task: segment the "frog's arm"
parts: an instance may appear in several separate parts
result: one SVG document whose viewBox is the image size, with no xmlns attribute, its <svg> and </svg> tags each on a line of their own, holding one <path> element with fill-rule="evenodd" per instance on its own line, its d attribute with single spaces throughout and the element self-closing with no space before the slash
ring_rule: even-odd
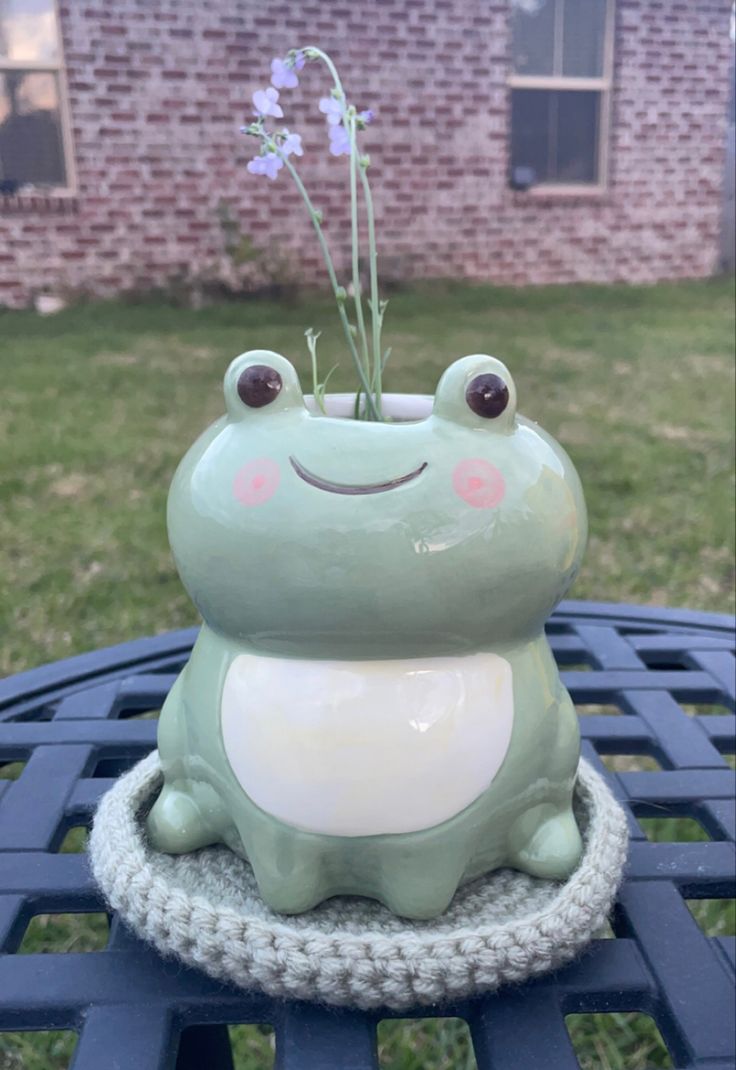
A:
<svg viewBox="0 0 736 1070">
<path fill-rule="evenodd" d="M 572 798 L 580 751 L 580 737 L 577 713 L 567 690 L 557 678 L 554 704 L 547 710 L 546 718 L 554 727 L 554 738 L 544 752 L 544 774 L 550 784 L 550 794 L 547 800 L 531 807 L 514 822 L 509 833 L 509 855 L 512 865 L 537 877 L 559 880 L 567 878 L 578 863 L 582 850 L 582 841 L 572 807 Z"/>
<path fill-rule="evenodd" d="M 166 698 L 160 714 L 158 732 L 158 748 L 163 772 L 167 781 L 187 775 L 187 758 L 198 753 L 199 738 L 203 730 L 206 737 L 211 736 L 213 726 L 219 715 L 219 704 L 226 673 L 234 654 L 229 644 L 203 625 L 198 636 L 188 662 L 177 678 Z"/>
<path fill-rule="evenodd" d="M 158 747 L 164 786 L 147 819 L 149 837 L 156 848 L 172 853 L 183 853 L 219 840 L 223 818 L 219 801 L 204 772 L 208 765 L 217 766 L 219 758 L 217 749 L 219 738 L 219 705 L 224 679 L 232 657 L 232 651 L 228 643 L 218 637 L 205 625 L 201 630 L 189 661 L 176 680 L 164 703 L 159 720 Z"/>
</svg>

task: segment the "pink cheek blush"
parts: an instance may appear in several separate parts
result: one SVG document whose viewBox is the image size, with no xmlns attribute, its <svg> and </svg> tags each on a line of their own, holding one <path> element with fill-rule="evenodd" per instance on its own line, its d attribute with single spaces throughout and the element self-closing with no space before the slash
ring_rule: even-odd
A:
<svg viewBox="0 0 736 1070">
<path fill-rule="evenodd" d="M 260 458 L 247 463 L 240 468 L 233 481 L 233 493 L 236 500 L 244 506 L 257 506 L 263 504 L 272 498 L 278 488 L 280 480 L 280 470 L 277 462 L 269 458 Z"/>
<path fill-rule="evenodd" d="M 499 505 L 505 495 L 505 483 L 501 472 L 489 462 L 481 458 L 470 458 L 460 461 L 455 467 L 452 477 L 453 488 L 456 494 L 473 508 L 482 509 L 492 508 Z"/>
</svg>

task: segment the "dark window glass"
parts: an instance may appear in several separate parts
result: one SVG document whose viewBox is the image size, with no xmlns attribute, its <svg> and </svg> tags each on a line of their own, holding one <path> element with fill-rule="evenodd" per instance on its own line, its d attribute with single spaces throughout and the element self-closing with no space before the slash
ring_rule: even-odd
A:
<svg viewBox="0 0 736 1070">
<path fill-rule="evenodd" d="M 63 186 L 66 182 L 62 136 L 60 123 L 58 81 L 54 73 L 6 70 L 0 73 L 0 181 L 7 187 L 28 185 Z"/>
<path fill-rule="evenodd" d="M 512 0 L 512 32 L 514 72 L 519 75 L 582 77 L 599 77 L 603 75 L 607 1 L 603 0 Z"/>
<path fill-rule="evenodd" d="M 555 7 L 562 0 L 526 0 L 513 6 L 512 21 L 513 60 L 515 73 L 526 75 L 553 75 L 555 44 Z"/>
<path fill-rule="evenodd" d="M 556 136 L 555 181 L 566 183 L 593 183 L 597 181 L 599 106 L 600 96 L 597 92 L 577 91 L 561 91 L 554 94 L 556 101 Z"/>
<path fill-rule="evenodd" d="M 562 69 L 561 74 L 567 77 L 602 77 L 604 68 L 604 48 L 606 21 L 606 0 L 564 0 L 564 10 L 562 26 Z"/>
<path fill-rule="evenodd" d="M 595 183 L 598 179 L 598 150 L 600 93 L 584 91 L 557 91 L 517 89 L 512 91 L 511 150 L 511 170 L 521 167 L 533 168 L 536 183 Z"/>
<path fill-rule="evenodd" d="M 5 58 L 18 62 L 33 61 L 53 63 L 58 60 L 58 48 L 56 18 L 54 8 L 54 0 L 0 0 L 0 59 Z"/>
<path fill-rule="evenodd" d="M 520 89 L 512 91 L 512 134 L 511 157 L 512 170 L 518 167 L 530 167 L 535 173 L 535 182 L 547 182 L 551 176 L 549 166 L 551 125 L 550 104 L 552 93 L 545 91 Z"/>
</svg>

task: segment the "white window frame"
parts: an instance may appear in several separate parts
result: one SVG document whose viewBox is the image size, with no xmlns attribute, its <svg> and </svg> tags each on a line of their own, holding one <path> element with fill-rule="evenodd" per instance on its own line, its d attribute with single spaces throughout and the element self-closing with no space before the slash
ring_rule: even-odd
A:
<svg viewBox="0 0 736 1070">
<path fill-rule="evenodd" d="M 549 181 L 537 183 L 524 192 L 526 196 L 598 196 L 608 190 L 609 185 L 611 110 L 613 87 L 614 57 L 616 18 L 616 0 L 606 0 L 603 57 L 603 74 L 599 77 L 552 76 L 519 75 L 512 71 L 507 80 L 509 90 L 522 89 L 581 91 L 597 91 L 600 95 L 597 170 L 598 182 L 558 183 Z M 562 69 L 562 34 L 561 30 L 562 4 L 556 4 L 556 12 L 554 69 Z M 513 35 L 510 28 L 509 39 Z M 513 68 L 513 55 L 510 62 Z"/>
<path fill-rule="evenodd" d="M 53 62 L 46 61 L 14 60 L 0 56 L 0 73 L 11 71 L 50 73 L 57 76 L 59 115 L 66 180 L 65 186 L 28 185 L 23 187 L 16 193 L 8 196 L 21 198 L 32 197 L 65 197 L 76 196 L 78 189 L 70 109 L 67 86 L 67 69 L 64 56 L 64 49 L 58 0 L 53 0 L 54 19 L 57 47 L 57 59 Z"/>
</svg>

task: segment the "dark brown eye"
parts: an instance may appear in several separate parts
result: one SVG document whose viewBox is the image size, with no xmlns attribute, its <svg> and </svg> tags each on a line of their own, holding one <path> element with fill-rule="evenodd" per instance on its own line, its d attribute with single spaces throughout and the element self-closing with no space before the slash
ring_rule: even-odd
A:
<svg viewBox="0 0 736 1070">
<path fill-rule="evenodd" d="M 471 410 L 481 417 L 488 418 L 498 417 L 507 407 L 509 399 L 509 391 L 504 381 L 498 375 L 487 373 L 475 377 L 470 383 L 465 394 L 467 403 Z"/>
<path fill-rule="evenodd" d="M 258 408 L 267 405 L 276 399 L 282 388 L 282 378 L 276 370 L 266 365 L 252 365 L 242 372 L 237 383 L 237 391 L 240 398 L 247 406 Z"/>
</svg>

